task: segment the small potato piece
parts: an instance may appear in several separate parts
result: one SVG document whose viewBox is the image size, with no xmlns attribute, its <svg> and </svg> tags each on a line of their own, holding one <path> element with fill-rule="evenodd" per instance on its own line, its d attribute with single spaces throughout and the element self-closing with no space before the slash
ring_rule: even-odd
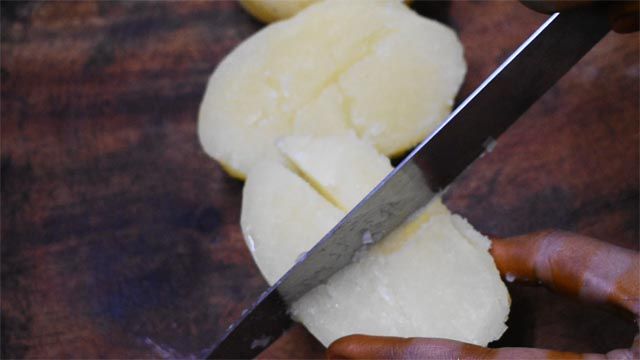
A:
<svg viewBox="0 0 640 360">
<path fill-rule="evenodd" d="M 338 135 L 323 137 L 302 136 L 296 135 L 284 138 L 278 142 L 278 147 L 302 174 L 318 191 L 344 211 L 349 211 L 356 205 L 393 169 L 388 158 L 382 155 L 371 145 L 357 138 L 352 131 L 344 135 Z"/>
<path fill-rule="evenodd" d="M 510 302 L 508 292 L 488 251 L 490 241 L 477 232 L 459 215 L 451 215 L 437 197 L 406 224 L 375 245 L 360 259 L 334 274 L 326 283 L 313 289 L 293 304 L 291 310 L 294 318 L 300 321 L 326 346 L 338 338 L 351 334 L 362 334 L 386 336 L 448 338 L 483 346 L 500 336 L 505 331 Z"/>
<path fill-rule="evenodd" d="M 254 164 L 265 159 L 285 162 L 275 145 L 277 139 L 291 134 L 323 135 L 343 134 L 351 128 L 360 137 L 370 142 L 384 155 L 391 156 L 400 154 L 417 144 L 440 124 L 448 113 L 466 71 L 462 46 L 453 31 L 441 24 L 418 15 L 398 1 L 353 1 L 327 0 L 308 7 L 289 20 L 281 21 L 266 27 L 242 43 L 221 62 L 211 77 L 200 109 L 198 127 L 199 138 L 206 152 L 219 161 L 235 176 L 242 178 Z"/>
<path fill-rule="evenodd" d="M 265 23 L 268 23 L 292 17 L 297 13 L 306 7 L 317 1 L 318 0 L 239 0 L 244 9 L 257 19 Z"/>
<path fill-rule="evenodd" d="M 268 23 L 289 18 L 293 16 L 308 6 L 321 0 L 239 0 L 244 9 L 257 19 L 265 23 Z M 404 0 L 405 4 L 410 4 L 412 0 Z M 363 0 L 355 0 L 359 2 Z"/>
<path fill-rule="evenodd" d="M 241 226 L 245 240 L 261 272 L 270 285 L 274 283 L 290 268 L 295 264 L 297 258 L 312 247 L 344 216 L 344 212 L 340 211 L 315 191 L 312 187 L 296 174 L 277 162 L 265 162 L 256 165 L 249 174 L 243 190 Z"/>
</svg>

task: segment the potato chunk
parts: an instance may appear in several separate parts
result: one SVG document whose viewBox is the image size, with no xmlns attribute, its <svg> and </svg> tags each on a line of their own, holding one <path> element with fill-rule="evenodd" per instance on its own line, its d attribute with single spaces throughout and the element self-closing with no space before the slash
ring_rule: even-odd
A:
<svg viewBox="0 0 640 360">
<path fill-rule="evenodd" d="M 266 27 L 242 43 L 221 62 L 210 78 L 200 109 L 198 127 L 199 138 L 206 152 L 219 161 L 234 176 L 243 178 L 252 166 L 263 159 L 284 161 L 274 145 L 277 139 L 292 134 L 323 135 L 343 134 L 353 129 L 358 136 L 370 142 L 382 153 L 388 156 L 400 154 L 418 143 L 440 124 L 448 113 L 466 71 L 462 47 L 453 31 L 443 25 L 419 16 L 398 1 L 336 1 L 328 0 L 308 7 L 292 18 Z"/>
<path fill-rule="evenodd" d="M 293 16 L 300 11 L 318 0 L 239 0 L 244 9 L 260 21 L 267 23 L 289 18 Z"/>
<path fill-rule="evenodd" d="M 490 241 L 474 230 L 463 218 L 449 213 L 439 199 L 435 199 L 409 222 L 375 245 L 360 259 L 335 274 L 326 283 L 315 288 L 292 305 L 292 316 L 300 321 L 326 346 L 338 338 L 351 334 L 363 334 L 408 337 L 430 337 L 447 338 L 482 345 L 500 337 L 505 330 L 510 301 L 507 290 L 488 251 Z"/>
<path fill-rule="evenodd" d="M 294 265 L 297 258 L 312 247 L 344 216 L 344 212 L 338 209 L 320 195 L 300 177 L 279 163 L 273 162 L 265 162 L 255 166 L 249 174 L 243 190 L 241 226 L 245 240 L 261 272 L 269 284 L 273 284 L 290 268 Z"/>
<path fill-rule="evenodd" d="M 302 174 L 318 191 L 344 211 L 349 211 L 356 205 L 393 169 L 388 158 L 382 155 L 372 146 L 364 141 L 359 139 L 352 132 L 347 134 L 324 137 L 294 136 L 286 137 L 278 142 L 278 147 Z"/>
<path fill-rule="evenodd" d="M 383 240 L 373 245 L 366 245 L 370 240 L 363 236 L 364 247 L 352 263 L 334 275 L 325 283 L 311 290 L 291 306 L 292 315 L 301 322 L 326 346 L 339 337 L 354 333 L 411 337 L 442 337 L 483 345 L 500 337 L 506 328 L 505 323 L 509 309 L 509 296 L 489 252 L 490 242 L 458 215 L 452 215 L 437 197 Z M 295 262 L 299 255 L 307 251 L 346 214 L 334 206 L 298 175 L 278 162 L 264 162 L 255 166 L 250 173 L 244 189 L 241 219 L 242 232 L 258 266 L 269 283 L 273 285 Z M 310 174 L 335 174 L 341 179 L 339 170 L 351 171 L 353 185 L 366 182 L 366 171 L 345 170 L 350 161 L 357 170 L 358 159 L 330 161 L 341 146 L 354 146 L 348 154 L 356 154 L 363 149 L 355 145 L 353 135 L 316 139 L 293 136 L 282 141 L 288 152 L 295 153 L 298 148 L 305 154 L 318 154 L 320 149 L 326 149 L 327 158 L 301 160 Z"/>
<path fill-rule="evenodd" d="M 240 0 L 240 2 L 246 11 L 259 20 L 265 23 L 268 23 L 289 18 L 293 16 L 308 6 L 322 0 Z M 410 4 L 412 0 L 405 0 L 404 4 Z"/>
</svg>

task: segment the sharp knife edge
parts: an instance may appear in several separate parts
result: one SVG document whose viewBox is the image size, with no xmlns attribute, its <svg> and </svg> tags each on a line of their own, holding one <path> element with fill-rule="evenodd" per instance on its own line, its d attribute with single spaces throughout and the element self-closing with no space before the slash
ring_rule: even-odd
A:
<svg viewBox="0 0 640 360">
<path fill-rule="evenodd" d="M 606 17 L 593 8 L 578 11 L 552 15 L 470 95 L 456 108 L 442 125 L 418 146 L 335 227 L 275 284 L 262 294 L 256 303 L 233 324 L 215 346 L 208 358 L 248 358 L 256 356 L 280 336 L 292 323 L 286 306 L 351 262 L 354 255 L 363 243 L 361 239 L 366 234 L 377 241 L 387 235 L 415 211 L 426 204 L 437 192 L 445 188 L 475 159 L 484 152 L 487 140 L 495 139 L 503 132 L 596 44 L 610 30 Z"/>
</svg>

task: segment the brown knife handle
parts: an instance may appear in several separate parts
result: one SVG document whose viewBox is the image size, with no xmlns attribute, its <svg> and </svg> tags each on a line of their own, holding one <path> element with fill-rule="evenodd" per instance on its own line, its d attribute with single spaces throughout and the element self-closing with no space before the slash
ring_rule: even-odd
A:
<svg viewBox="0 0 640 360">
<path fill-rule="evenodd" d="M 568 11 L 577 8 L 591 6 L 596 6 L 607 12 L 613 30 L 619 33 L 626 33 L 638 31 L 640 26 L 640 2 L 636 0 L 607 1 L 585 0 L 520 0 L 524 5 L 538 12 L 549 14 L 550 13 Z"/>
</svg>

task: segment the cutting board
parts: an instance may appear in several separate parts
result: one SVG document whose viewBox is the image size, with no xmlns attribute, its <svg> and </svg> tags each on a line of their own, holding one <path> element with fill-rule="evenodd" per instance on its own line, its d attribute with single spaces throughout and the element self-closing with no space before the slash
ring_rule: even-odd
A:
<svg viewBox="0 0 640 360">
<path fill-rule="evenodd" d="M 130 358 L 202 356 L 231 323 L 267 287 L 245 247 L 239 225 L 242 183 L 227 176 L 217 163 L 203 153 L 196 137 L 196 116 L 209 74 L 232 48 L 262 27 L 233 2 L 81 2 L 2 2 L 1 131 L 2 358 Z M 475 163 L 447 192 L 446 205 L 464 216 L 483 233 L 506 236 L 547 228 L 569 230 L 637 250 L 639 231 L 639 43 L 638 34 L 610 34 L 498 140 L 495 150 Z M 558 296 L 541 287 L 509 286 L 513 302 L 508 331 L 496 346 L 533 346 L 579 351 L 600 352 L 629 345 L 637 328 L 618 313 Z M 465 45 L 468 73 L 460 98 L 466 95 L 545 19 L 516 2 L 454 2 L 413 4 L 419 12 L 455 27 Z M 297 325 L 262 357 L 322 357 L 323 347 L 303 328 Z"/>
</svg>

